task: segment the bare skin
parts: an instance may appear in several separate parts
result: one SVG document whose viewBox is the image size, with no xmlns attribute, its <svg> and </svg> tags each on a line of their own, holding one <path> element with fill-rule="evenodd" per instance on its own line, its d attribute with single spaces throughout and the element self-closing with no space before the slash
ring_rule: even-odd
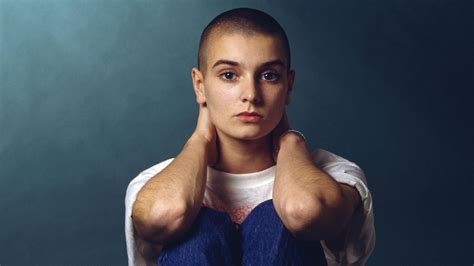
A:
<svg viewBox="0 0 474 266">
<path fill-rule="evenodd" d="M 276 175 L 273 193 L 273 200 L 277 213 L 289 231 L 298 238 L 308 240 L 326 240 L 327 245 L 335 250 L 341 249 L 344 239 L 344 229 L 353 213 L 360 203 L 360 197 L 358 193 L 353 187 L 338 183 L 313 163 L 310 152 L 303 138 L 296 133 L 280 134 L 290 128 L 286 114 L 284 114 L 280 123 L 274 131 L 274 139 L 276 163 Z"/>
<path fill-rule="evenodd" d="M 353 188 L 336 182 L 312 162 L 307 145 L 299 135 L 292 133 L 282 134 L 290 127 L 284 110 L 285 105 L 289 103 L 289 93 L 292 88 L 295 72 L 286 70 L 284 54 L 272 37 L 258 35 L 254 36 L 225 35 L 216 39 L 207 57 L 208 65 L 206 76 L 197 69 L 193 69 L 192 74 L 196 100 L 200 107 L 196 129 L 179 154 L 168 167 L 148 181 L 138 194 L 132 212 L 133 223 L 138 235 L 156 246 L 157 250 L 163 245 L 177 239 L 188 230 L 202 205 L 207 173 L 207 165 L 222 171 L 234 173 L 246 173 L 260 171 L 276 164 L 276 174 L 273 193 L 274 206 L 280 218 L 289 231 L 298 238 L 312 240 L 325 240 L 330 247 L 341 248 L 344 238 L 344 228 L 360 202 L 359 193 Z M 236 117 L 237 112 L 250 110 L 262 114 L 262 120 L 258 123 L 241 123 Z M 269 62 L 283 62 L 269 66 Z M 230 63 L 218 64 L 223 59 Z"/>
</svg>

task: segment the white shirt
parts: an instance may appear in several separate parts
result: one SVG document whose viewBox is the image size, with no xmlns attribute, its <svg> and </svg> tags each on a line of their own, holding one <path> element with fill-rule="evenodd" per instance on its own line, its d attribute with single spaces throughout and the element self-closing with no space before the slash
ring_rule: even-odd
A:
<svg viewBox="0 0 474 266">
<path fill-rule="evenodd" d="M 332 177 L 338 182 L 350 185 L 357 189 L 362 199 L 362 204 L 354 213 L 347 227 L 346 239 L 342 251 L 334 252 L 327 247 L 323 239 L 321 243 L 329 266 L 342 265 L 364 265 L 373 250 L 375 243 L 375 230 L 371 195 L 367 187 L 367 182 L 363 172 L 356 164 L 325 150 L 317 149 L 312 154 L 313 160 L 318 167 Z M 275 165 L 260 172 L 243 174 L 234 174 L 222 172 L 208 166 L 206 187 L 203 205 L 219 210 L 226 211 L 234 222 L 241 223 L 255 206 L 262 202 L 272 198 L 273 186 L 275 175 Z M 129 265 L 156 265 L 156 261 L 147 261 L 144 255 L 152 253 L 151 246 L 145 241 L 138 237 L 134 231 L 131 215 L 133 204 L 139 191 L 148 180 L 166 167 L 174 159 L 169 159 L 146 169 L 131 181 L 127 189 L 125 200 L 125 229 L 128 259 Z"/>
</svg>

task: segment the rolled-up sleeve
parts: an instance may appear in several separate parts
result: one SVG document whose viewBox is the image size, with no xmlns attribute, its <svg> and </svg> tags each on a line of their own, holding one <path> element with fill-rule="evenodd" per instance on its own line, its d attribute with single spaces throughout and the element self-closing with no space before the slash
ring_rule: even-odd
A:
<svg viewBox="0 0 474 266">
<path fill-rule="evenodd" d="M 153 252 L 150 245 L 145 241 L 138 237 L 135 232 L 131 215 L 132 215 L 132 209 L 138 193 L 147 181 L 161 171 L 170 164 L 173 159 L 169 159 L 153 166 L 143 171 L 130 182 L 127 189 L 125 199 L 125 233 L 127 250 L 128 260 L 128 266 L 141 265 L 156 265 L 156 262 L 147 260 L 144 254 L 149 254 Z"/>
<path fill-rule="evenodd" d="M 325 243 L 325 241 L 321 241 L 329 265 L 364 265 L 374 249 L 376 237 L 372 204 L 372 197 L 368 187 L 366 178 L 361 168 L 354 163 L 323 149 L 317 149 L 312 154 L 313 160 L 316 164 L 319 167 L 338 182 L 352 186 L 359 192 L 362 202 L 356 210 L 347 226 L 344 248 L 340 251 L 332 251 Z"/>
</svg>

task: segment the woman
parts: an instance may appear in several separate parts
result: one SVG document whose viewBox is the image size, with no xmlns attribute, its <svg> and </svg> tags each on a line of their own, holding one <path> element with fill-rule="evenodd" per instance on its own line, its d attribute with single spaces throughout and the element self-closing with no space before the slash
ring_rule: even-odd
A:
<svg viewBox="0 0 474 266">
<path fill-rule="evenodd" d="M 284 264 L 305 265 L 360 265 L 365 263 L 373 248 L 375 237 L 371 199 L 362 170 L 355 164 L 324 150 L 317 150 L 311 155 L 302 133 L 290 129 L 285 109 L 289 102 L 295 75 L 290 66 L 290 51 L 286 35 L 281 27 L 271 16 L 258 10 L 242 8 L 225 12 L 215 18 L 205 29 L 201 37 L 197 67 L 192 70 L 193 85 L 199 107 L 199 115 L 196 128 L 178 156 L 154 166 L 143 172 L 130 183 L 126 198 L 126 229 L 129 264 L 155 264 L 157 257 L 161 265 L 190 264 L 223 265 L 243 264 L 248 265 L 280 265 Z"/>
</svg>

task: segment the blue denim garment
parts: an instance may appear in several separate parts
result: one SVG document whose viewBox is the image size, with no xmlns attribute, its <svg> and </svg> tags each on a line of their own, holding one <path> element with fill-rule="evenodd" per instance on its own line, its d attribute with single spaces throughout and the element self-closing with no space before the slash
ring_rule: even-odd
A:
<svg viewBox="0 0 474 266">
<path fill-rule="evenodd" d="M 319 241 L 309 242 L 296 239 L 291 234 L 283 225 L 274 208 L 272 200 L 268 200 L 256 206 L 240 226 L 232 222 L 229 216 L 224 212 L 217 211 L 203 206 L 189 231 L 177 242 L 164 247 L 160 254 L 158 260 L 159 266 L 178 265 L 241 265 L 249 266 L 282 265 L 308 265 L 323 266 L 327 265 L 324 253 Z"/>
</svg>

